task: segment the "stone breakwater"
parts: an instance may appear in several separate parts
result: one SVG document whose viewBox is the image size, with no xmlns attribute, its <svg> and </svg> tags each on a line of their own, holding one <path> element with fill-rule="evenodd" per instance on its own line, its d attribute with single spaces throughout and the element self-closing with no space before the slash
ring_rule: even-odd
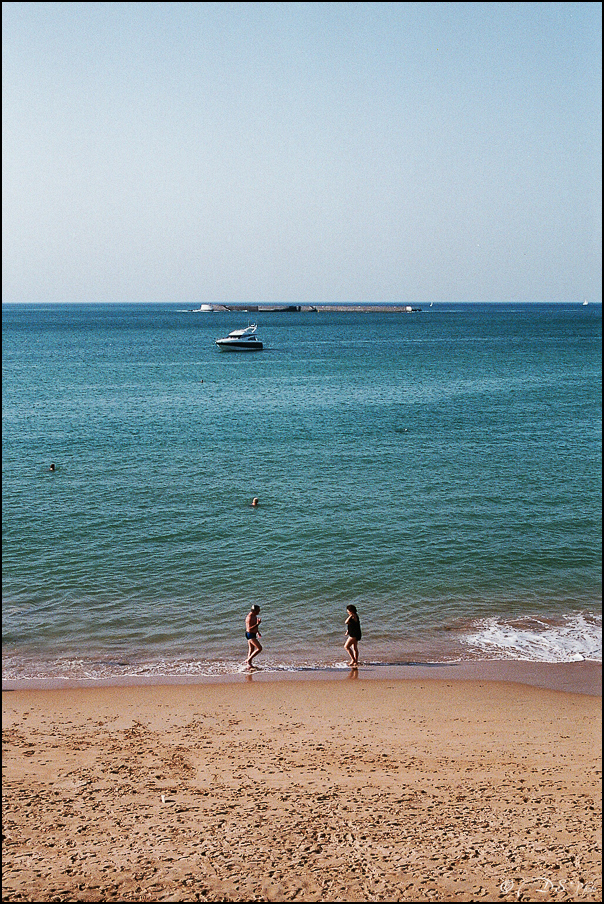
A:
<svg viewBox="0 0 604 904">
<path fill-rule="evenodd" d="M 318 304 L 314 305 L 306 304 L 259 304 L 237 303 L 233 304 L 207 303 L 191 312 L 202 312 L 206 313 L 219 312 L 237 312 L 260 313 L 283 312 L 317 312 L 374 313 L 378 312 L 387 313 L 412 313 L 421 312 L 421 308 L 405 304 Z"/>
</svg>

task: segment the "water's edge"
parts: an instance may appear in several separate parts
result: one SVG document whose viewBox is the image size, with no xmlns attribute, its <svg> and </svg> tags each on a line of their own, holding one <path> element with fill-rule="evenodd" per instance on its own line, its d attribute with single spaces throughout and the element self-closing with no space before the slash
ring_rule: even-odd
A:
<svg viewBox="0 0 604 904">
<path fill-rule="evenodd" d="M 24 679 L 3 681 L 2 690 L 8 692 L 18 690 L 52 690 L 83 687 L 125 687 L 164 685 L 192 685 L 225 684 L 248 682 L 372 680 L 444 681 L 479 681 L 523 684 L 550 690 L 594 696 L 602 696 L 602 664 L 596 662 L 550 663 L 493 660 L 439 663 L 420 662 L 392 665 L 367 665 L 355 670 L 344 668 L 256 669 L 235 674 L 215 676 L 184 676 L 122 677 L 118 679 Z"/>
</svg>

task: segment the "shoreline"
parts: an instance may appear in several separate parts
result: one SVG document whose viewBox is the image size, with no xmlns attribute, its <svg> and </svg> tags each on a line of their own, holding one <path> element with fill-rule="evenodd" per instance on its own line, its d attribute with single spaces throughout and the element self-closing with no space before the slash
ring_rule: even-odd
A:
<svg viewBox="0 0 604 904">
<path fill-rule="evenodd" d="M 478 660 L 442 662 L 411 662 L 387 664 L 363 663 L 355 673 L 346 667 L 322 668 L 278 668 L 267 665 L 251 671 L 240 670 L 220 674 L 170 675 L 128 675 L 104 678 L 38 678 L 2 679 L 2 691 L 52 690 L 103 687 L 131 687 L 236 684 L 250 681 L 267 683 L 289 681 L 304 682 L 339 681 L 357 678 L 366 681 L 393 679 L 410 681 L 419 680 L 446 680 L 461 681 L 476 680 L 499 681 L 593 696 L 602 696 L 602 663 L 594 661 L 564 662 L 551 663 L 522 660 Z"/>
<path fill-rule="evenodd" d="M 3 697 L 3 900 L 12 902 L 64 900 L 102 901 L 336 901 L 601 900 L 601 701 L 597 697 L 503 681 L 418 679 L 283 681 L 4 691 Z"/>
</svg>

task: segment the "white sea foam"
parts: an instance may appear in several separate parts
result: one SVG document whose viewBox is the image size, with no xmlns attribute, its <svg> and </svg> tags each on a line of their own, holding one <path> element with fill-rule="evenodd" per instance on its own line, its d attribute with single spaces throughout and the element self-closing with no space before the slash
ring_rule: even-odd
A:
<svg viewBox="0 0 604 904">
<path fill-rule="evenodd" d="M 485 619 L 478 623 L 475 630 L 462 640 L 474 653 L 485 654 L 492 658 L 547 662 L 602 661 L 602 627 L 601 618 L 579 614 L 565 617 L 556 622 L 526 617 L 508 621 L 496 618 Z"/>
</svg>

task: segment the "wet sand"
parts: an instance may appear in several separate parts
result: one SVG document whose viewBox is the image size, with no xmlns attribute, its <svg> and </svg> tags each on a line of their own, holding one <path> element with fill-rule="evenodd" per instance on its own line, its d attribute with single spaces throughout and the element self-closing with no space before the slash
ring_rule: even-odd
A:
<svg viewBox="0 0 604 904">
<path fill-rule="evenodd" d="M 337 901 L 601 900 L 601 697 L 508 682 L 417 677 L 360 680 L 294 681 L 241 680 L 235 683 L 3 691 L 3 901 Z"/>
</svg>

